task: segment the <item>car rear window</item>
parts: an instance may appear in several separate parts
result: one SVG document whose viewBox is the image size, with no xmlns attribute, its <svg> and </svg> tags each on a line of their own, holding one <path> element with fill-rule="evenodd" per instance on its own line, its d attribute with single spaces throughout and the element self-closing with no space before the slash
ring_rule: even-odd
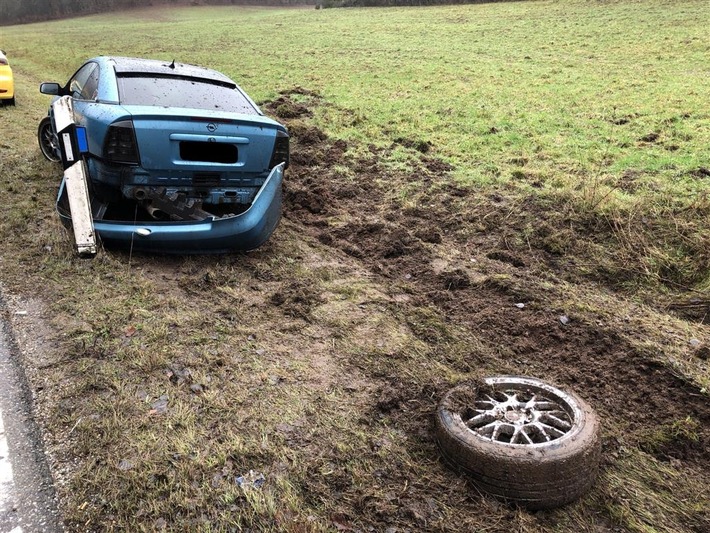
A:
<svg viewBox="0 0 710 533">
<path fill-rule="evenodd" d="M 164 76 L 127 75 L 123 74 L 118 77 L 119 100 L 121 104 L 187 108 L 233 112 L 245 114 L 259 114 L 251 103 L 234 85 L 223 84 L 209 80 Z"/>
</svg>

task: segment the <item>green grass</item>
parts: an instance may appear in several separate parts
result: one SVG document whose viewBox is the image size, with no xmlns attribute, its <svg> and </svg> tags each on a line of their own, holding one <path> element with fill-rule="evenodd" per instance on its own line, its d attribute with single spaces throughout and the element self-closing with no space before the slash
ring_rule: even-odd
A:
<svg viewBox="0 0 710 533">
<path fill-rule="evenodd" d="M 705 63 L 708 41 L 701 21 L 708 17 L 708 7 L 701 2 L 652 2 L 642 10 L 630 3 L 545 2 L 515 4 L 413 9 L 311 10 L 240 10 L 238 17 L 231 8 L 173 9 L 156 16 L 93 17 L 7 29 L 16 66 L 30 75 L 65 80 L 82 59 L 99 54 L 140 55 L 210 65 L 236 78 L 257 100 L 274 96 L 274 92 L 300 85 L 321 92 L 329 101 L 367 119 L 362 128 L 340 127 L 337 121 L 323 120 L 321 124 L 338 136 L 382 143 L 395 136 L 427 139 L 445 156 L 456 162 L 464 179 L 510 179 L 508 159 L 515 156 L 527 157 L 530 168 L 569 184 L 569 171 L 580 169 L 592 175 L 602 159 L 603 172 L 617 173 L 629 168 L 676 179 L 707 163 L 706 151 L 697 149 L 710 143 L 705 104 L 709 89 Z M 656 131 L 658 142 L 639 145 L 639 138 Z M 136 17 L 142 18 L 139 31 L 135 31 Z M 494 127 L 499 133 L 486 135 Z"/>
<path fill-rule="evenodd" d="M 26 361 L 69 530 L 328 531 L 343 529 L 462 531 L 701 531 L 709 519 L 703 404 L 710 384 L 707 363 L 689 340 L 707 349 L 710 336 L 702 316 L 687 321 L 668 311 L 668 303 L 681 302 L 707 313 L 710 250 L 708 180 L 702 169 L 710 169 L 710 73 L 708 69 L 710 4 L 692 1 L 535 1 L 443 7 L 323 10 L 228 7 L 154 9 L 3 28 L 2 37 L 16 76 L 18 106 L 0 109 L 0 189 L 7 207 L 0 223 L 4 243 L 0 267 L 5 293 L 35 303 L 54 333 L 41 354 Z M 313 225 L 287 202 L 287 217 L 267 245 L 254 253 L 221 257 L 153 258 L 103 251 L 91 262 L 74 257 L 70 237 L 52 212 L 59 172 L 37 150 L 34 131 L 50 100 L 36 91 L 39 81 L 65 81 L 86 58 L 103 54 L 142 56 L 202 64 L 228 73 L 261 103 L 287 92 L 314 113 L 289 123 L 294 133 L 316 127 L 348 147 L 332 165 L 322 154 L 305 174 L 291 168 L 286 189 L 322 194 L 330 211 Z M 569 508 L 532 515 L 479 497 L 468 483 L 441 462 L 428 430 L 432 409 L 448 385 L 484 373 L 529 373 L 578 387 L 603 415 L 605 458 L 601 479 L 589 496 Z M 692 393 L 671 400 L 655 427 L 640 427 L 643 416 L 617 400 L 636 401 L 636 375 L 624 365 L 650 365 L 643 384 L 657 396 L 656 383 L 684 382 Z M 414 240 L 417 258 L 376 256 L 373 243 L 386 237 L 396 243 L 432 229 L 440 229 L 439 240 Z M 266 474 L 267 484 L 260 490 L 242 490 L 234 480 L 252 470 Z M 423 157 L 450 163 L 452 172 L 424 172 Z M 501 325 L 515 302 L 526 302 L 526 312 Z M 618 375 L 604 366 L 606 351 L 618 358 Z M 572 317 L 571 328 L 558 329 L 561 314 Z M 17 330 L 32 333 L 31 326 L 14 317 Z M 345 187 L 354 187 L 354 197 L 333 196 Z M 309 153 L 295 134 L 294 153 Z"/>
</svg>

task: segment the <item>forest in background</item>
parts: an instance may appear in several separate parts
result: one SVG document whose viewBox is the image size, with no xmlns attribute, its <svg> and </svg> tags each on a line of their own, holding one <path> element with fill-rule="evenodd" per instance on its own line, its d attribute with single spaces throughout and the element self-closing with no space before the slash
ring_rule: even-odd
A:
<svg viewBox="0 0 710 533">
<path fill-rule="evenodd" d="M 407 6 L 425 6 L 442 5 L 465 4 L 472 4 L 523 1 L 526 0 L 318 0 L 319 4 L 324 8 L 341 7 L 384 7 Z"/>
<path fill-rule="evenodd" d="M 26 23 L 65 18 L 74 16 L 115 11 L 125 9 L 164 5 L 262 5 L 266 6 L 313 5 L 318 8 L 345 7 L 406 6 L 414 6 L 521 1 L 523 0 L 5 0 L 0 6 L 0 26 Z"/>
<path fill-rule="evenodd" d="M 128 9 L 164 5 L 273 5 L 283 6 L 294 5 L 314 5 L 317 0 L 4 0 L 0 5 L 0 25 L 9 25 L 65 18 L 74 16 Z"/>
</svg>

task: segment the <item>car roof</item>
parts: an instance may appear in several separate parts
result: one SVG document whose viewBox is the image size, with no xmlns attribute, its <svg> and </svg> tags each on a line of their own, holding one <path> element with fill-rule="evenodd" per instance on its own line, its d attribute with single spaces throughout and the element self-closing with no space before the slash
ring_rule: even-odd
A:
<svg viewBox="0 0 710 533">
<path fill-rule="evenodd" d="M 118 75 L 125 74 L 142 74 L 165 75 L 194 78 L 199 78 L 211 80 L 232 85 L 237 85 L 230 78 L 219 72 L 199 66 L 167 61 L 148 59 L 110 56 L 103 56 L 89 61 L 94 61 L 112 64 L 115 71 Z"/>
</svg>

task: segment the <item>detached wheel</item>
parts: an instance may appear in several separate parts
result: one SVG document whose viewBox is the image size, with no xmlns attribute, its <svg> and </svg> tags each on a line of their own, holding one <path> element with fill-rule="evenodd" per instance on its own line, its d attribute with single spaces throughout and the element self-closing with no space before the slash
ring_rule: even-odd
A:
<svg viewBox="0 0 710 533">
<path fill-rule="evenodd" d="M 601 451 L 599 421 L 591 407 L 575 394 L 562 391 L 538 379 L 513 376 L 488 377 L 480 383 L 466 383 L 451 389 L 441 401 L 436 414 L 436 436 L 444 457 L 471 475 L 476 486 L 489 494 L 533 510 L 558 507 L 576 500 L 591 488 L 597 475 Z"/>
<path fill-rule="evenodd" d="M 39 146 L 44 157 L 48 160 L 54 162 L 60 162 L 58 140 L 52 128 L 50 117 L 46 117 L 40 121 L 38 129 L 38 140 Z"/>
</svg>

